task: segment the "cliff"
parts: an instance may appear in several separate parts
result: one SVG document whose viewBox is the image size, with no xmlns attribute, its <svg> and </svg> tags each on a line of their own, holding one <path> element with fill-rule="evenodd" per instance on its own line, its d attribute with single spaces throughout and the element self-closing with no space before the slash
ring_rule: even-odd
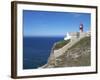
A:
<svg viewBox="0 0 100 80">
<path fill-rule="evenodd" d="M 78 41 L 71 42 L 70 40 L 64 41 L 61 42 L 61 41 L 54 44 L 52 48 L 50 56 L 48 60 L 48 63 L 41 68 L 47 68 L 62 67 L 68 67 L 83 66 L 90 66 L 91 64 L 91 44 L 90 46 L 91 42 L 90 36 L 87 37 L 84 37 L 80 39 L 76 40 Z M 58 53 L 59 51 L 61 53 Z M 58 52 L 57 51 L 58 49 Z"/>
</svg>

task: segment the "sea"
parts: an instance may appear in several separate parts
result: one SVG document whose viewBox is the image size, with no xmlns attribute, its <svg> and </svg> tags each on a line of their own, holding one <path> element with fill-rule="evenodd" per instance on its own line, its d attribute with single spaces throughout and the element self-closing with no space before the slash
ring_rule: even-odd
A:
<svg viewBox="0 0 100 80">
<path fill-rule="evenodd" d="M 23 37 L 23 69 L 35 69 L 42 66 L 47 63 L 48 59 L 50 55 L 50 53 L 54 43 L 64 39 L 64 37 Z"/>
</svg>

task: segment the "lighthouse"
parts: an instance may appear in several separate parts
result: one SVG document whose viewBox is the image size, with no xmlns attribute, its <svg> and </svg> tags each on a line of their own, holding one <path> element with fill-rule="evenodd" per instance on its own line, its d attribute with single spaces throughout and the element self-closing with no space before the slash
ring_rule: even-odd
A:
<svg viewBox="0 0 100 80">
<path fill-rule="evenodd" d="M 83 24 L 81 23 L 79 28 L 81 33 L 82 31 L 83 33 Z"/>
</svg>

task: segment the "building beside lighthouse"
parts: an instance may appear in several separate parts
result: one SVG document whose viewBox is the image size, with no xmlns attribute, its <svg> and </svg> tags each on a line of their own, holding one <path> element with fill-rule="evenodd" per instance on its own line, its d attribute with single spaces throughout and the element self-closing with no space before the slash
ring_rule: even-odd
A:
<svg viewBox="0 0 100 80">
<path fill-rule="evenodd" d="M 81 23 L 79 27 L 79 32 L 67 32 L 66 37 L 65 35 L 64 40 L 72 39 L 71 40 L 71 41 L 79 39 L 84 37 L 92 35 L 91 34 L 91 32 L 90 31 L 84 32 L 84 27 L 82 23 Z"/>
</svg>

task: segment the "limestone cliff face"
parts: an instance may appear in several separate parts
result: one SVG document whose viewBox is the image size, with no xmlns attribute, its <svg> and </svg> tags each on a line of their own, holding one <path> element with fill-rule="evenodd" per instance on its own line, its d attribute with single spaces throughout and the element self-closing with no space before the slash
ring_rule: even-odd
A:
<svg viewBox="0 0 100 80">
<path fill-rule="evenodd" d="M 90 66 L 91 64 L 91 49 L 90 45 L 91 47 L 90 43 L 91 43 L 90 37 L 85 37 L 79 40 L 71 46 L 67 48 L 65 52 L 62 52 L 64 53 L 58 56 L 55 56 L 55 45 L 57 44 L 54 44 L 49 58 L 48 61 L 48 63 L 47 64 L 43 66 L 43 68 L 47 68 L 62 67 L 69 67 L 84 66 Z M 67 43 L 66 45 L 68 45 Z"/>
</svg>

